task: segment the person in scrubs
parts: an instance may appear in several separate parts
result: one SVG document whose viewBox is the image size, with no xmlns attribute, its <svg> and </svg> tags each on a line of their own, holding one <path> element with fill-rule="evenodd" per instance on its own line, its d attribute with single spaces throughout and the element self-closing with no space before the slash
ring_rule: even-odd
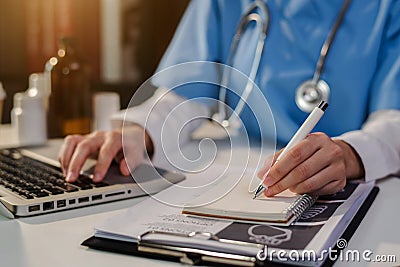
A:
<svg viewBox="0 0 400 267">
<path fill-rule="evenodd" d="M 368 181 L 400 173 L 400 1 L 352 0 L 332 44 L 321 77 L 330 87 L 329 108 L 312 133 L 294 147 L 276 164 L 271 167 L 271 158 L 265 160 L 265 166 L 259 172 L 259 178 L 266 176 L 264 183 L 268 188 L 263 194 L 272 196 L 286 189 L 299 193 L 332 194 L 343 188 L 347 179 L 363 178 Z M 343 4 L 343 0 L 322 1 L 300 0 L 278 1 L 278 0 L 265 1 L 270 13 L 270 24 L 257 73 L 254 82 L 268 101 L 276 126 L 276 140 L 279 145 L 285 145 L 304 121 L 308 114 L 300 109 L 295 103 L 296 87 L 313 76 L 322 45 L 332 27 Z M 145 150 L 156 160 L 163 149 L 159 133 L 161 126 L 174 137 L 174 130 L 195 116 L 210 116 L 212 107 L 200 101 L 192 101 L 190 107 L 183 107 L 179 115 L 170 120 L 165 120 L 172 109 L 186 100 L 202 97 L 218 99 L 219 87 L 214 85 L 181 86 L 166 94 L 167 90 L 173 87 L 177 79 L 194 80 L 199 77 L 210 77 L 217 74 L 199 64 L 195 69 L 183 69 L 154 77 L 151 82 L 158 88 L 153 97 L 142 104 L 128 110 L 125 120 L 130 122 L 131 160 L 137 164 L 141 163 Z M 158 68 L 157 72 L 188 62 L 217 62 L 226 65 L 238 22 L 253 0 L 193 0 L 187 8 L 173 39 Z M 101 181 L 113 159 L 119 162 L 121 173 L 125 175 L 129 174 L 126 160 L 122 156 L 122 129 L 117 127 L 113 131 L 71 136 L 65 139 L 59 157 L 67 181 L 75 181 L 84 162 L 88 157 L 96 155 L 98 161 L 94 174 L 94 181 Z M 250 25 L 243 34 L 232 66 L 244 73 L 249 74 L 257 40 L 256 27 Z M 240 115 L 250 136 L 262 136 L 249 113 L 247 106 Z M 160 99 L 160 95 L 165 95 L 148 117 L 150 103 Z M 234 98 L 227 95 L 227 104 L 234 106 Z M 199 126 L 195 122 L 188 130 L 188 135 Z M 115 122 L 123 117 L 115 116 Z"/>
</svg>

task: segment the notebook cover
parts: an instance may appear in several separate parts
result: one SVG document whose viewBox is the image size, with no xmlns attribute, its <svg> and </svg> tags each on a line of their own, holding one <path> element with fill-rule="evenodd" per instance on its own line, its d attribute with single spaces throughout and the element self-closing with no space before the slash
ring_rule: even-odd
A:
<svg viewBox="0 0 400 267">
<path fill-rule="evenodd" d="M 159 259 L 170 260 L 174 260 L 174 257 L 161 256 L 140 252 L 137 249 L 137 244 L 135 243 L 102 238 L 92 236 L 81 243 L 82 246 L 86 246 L 93 249 L 123 254 L 137 256 L 142 256 Z M 341 237 L 348 241 L 349 241 L 365 216 L 379 192 L 379 188 L 375 186 L 369 194 L 361 206 L 349 225 L 344 232 Z M 265 262 L 265 266 L 291 266 L 293 265 L 274 262 Z M 334 265 L 334 261 L 327 259 L 322 266 L 326 267 Z M 341 250 L 336 246 L 333 248 L 337 250 L 337 254 L 338 256 Z"/>
</svg>

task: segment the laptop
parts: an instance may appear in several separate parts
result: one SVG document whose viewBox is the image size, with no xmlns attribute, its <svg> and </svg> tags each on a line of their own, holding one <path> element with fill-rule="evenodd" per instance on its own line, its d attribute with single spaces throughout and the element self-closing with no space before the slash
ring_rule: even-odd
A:
<svg viewBox="0 0 400 267">
<path fill-rule="evenodd" d="M 132 173 L 132 177 L 125 177 L 120 174 L 116 163 L 111 166 L 104 180 L 98 183 L 92 182 L 90 170 L 82 173 L 77 181 L 73 183 L 66 182 L 59 166 L 58 162 L 28 150 L 12 148 L 10 149 L 0 149 L 0 214 L 10 218 L 18 216 L 29 216 L 76 208 L 151 194 L 156 193 L 168 187 L 185 179 L 184 175 L 178 172 L 157 168 L 147 164 L 139 165 Z M 134 181 L 140 181 L 139 185 Z"/>
</svg>

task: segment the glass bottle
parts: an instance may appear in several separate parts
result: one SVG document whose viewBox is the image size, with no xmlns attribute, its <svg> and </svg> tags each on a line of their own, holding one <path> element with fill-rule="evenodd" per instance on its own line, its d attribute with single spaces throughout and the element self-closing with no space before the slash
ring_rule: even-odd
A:
<svg viewBox="0 0 400 267">
<path fill-rule="evenodd" d="M 3 107 L 3 103 L 6 97 L 6 93 L 1 82 L 0 83 L 0 125 L 2 121 L 2 113 Z"/>
<path fill-rule="evenodd" d="M 75 47 L 75 40 L 71 37 L 64 37 L 60 39 L 58 52 L 56 57 L 52 57 L 46 64 L 45 71 L 51 91 L 49 99 L 48 122 L 48 136 L 51 138 L 57 138 L 72 134 L 85 134 L 90 132 L 91 124 L 91 119 L 92 105 L 90 88 L 91 72 L 90 67 L 80 55 Z"/>
</svg>

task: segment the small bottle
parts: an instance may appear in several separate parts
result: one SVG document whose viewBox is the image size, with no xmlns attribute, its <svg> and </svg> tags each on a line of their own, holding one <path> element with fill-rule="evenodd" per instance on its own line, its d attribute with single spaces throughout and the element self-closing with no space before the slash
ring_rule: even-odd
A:
<svg viewBox="0 0 400 267">
<path fill-rule="evenodd" d="M 27 92 L 17 93 L 14 96 L 14 104 L 13 109 L 11 113 L 12 124 L 15 128 L 17 133 L 18 139 L 19 144 L 23 146 L 37 145 L 41 145 L 45 144 L 47 140 L 46 125 L 46 115 L 45 104 L 42 97 L 38 95 L 31 95 L 28 93 L 33 91 L 25 91 Z"/>
<path fill-rule="evenodd" d="M 120 98 L 118 94 L 114 92 L 99 92 L 94 94 L 93 101 L 93 118 L 94 124 L 93 126 L 94 130 L 108 131 L 112 129 L 111 116 L 118 112 L 120 109 Z"/>
<path fill-rule="evenodd" d="M 33 73 L 29 75 L 29 87 L 27 91 L 27 93 L 31 96 L 37 96 L 43 99 L 43 100 L 46 110 L 48 109 L 48 100 L 50 93 L 50 92 L 46 86 L 46 78 L 44 73 Z"/>
<path fill-rule="evenodd" d="M 0 125 L 2 121 L 2 116 L 3 104 L 5 97 L 6 99 L 6 94 L 2 84 L 0 81 Z"/>
<path fill-rule="evenodd" d="M 50 89 L 51 91 L 49 99 L 48 118 L 48 134 L 50 138 L 64 137 L 71 134 L 85 134 L 90 132 L 91 128 L 91 119 L 92 105 L 90 87 L 91 71 L 89 66 L 76 50 L 74 37 L 64 37 L 60 39 L 58 52 L 56 57 L 52 57 L 46 64 L 45 71 L 47 76 L 50 81 Z"/>
</svg>

